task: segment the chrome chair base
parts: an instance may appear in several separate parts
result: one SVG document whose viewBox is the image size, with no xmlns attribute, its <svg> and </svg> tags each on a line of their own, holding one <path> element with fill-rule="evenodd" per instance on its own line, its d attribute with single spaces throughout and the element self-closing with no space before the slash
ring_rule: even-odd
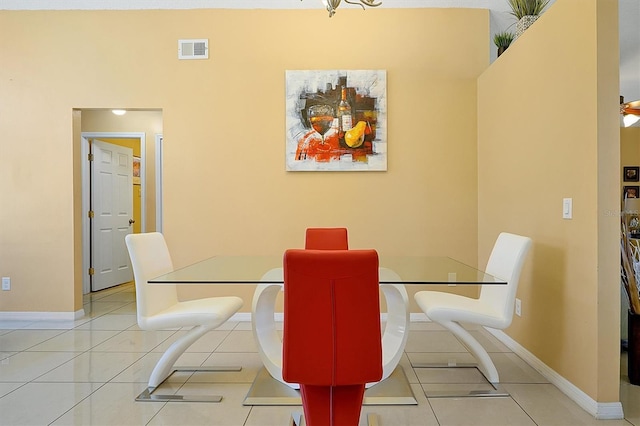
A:
<svg viewBox="0 0 640 426">
<path fill-rule="evenodd" d="M 430 398 L 472 397 L 509 397 L 510 395 L 500 383 L 493 383 L 487 380 L 492 389 L 477 389 L 466 391 L 425 391 L 425 395 Z M 478 368 L 478 364 L 472 363 L 412 363 L 412 368 Z"/>
<path fill-rule="evenodd" d="M 146 388 L 135 400 L 138 402 L 212 402 L 217 403 L 222 401 L 222 396 L 218 395 L 173 395 L 153 394 L 154 388 Z"/>
<path fill-rule="evenodd" d="M 302 403 L 299 391 L 281 383 L 270 375 L 266 368 L 261 368 L 242 404 L 246 406 L 268 406 L 272 405 L 279 406 L 300 406 Z M 414 405 L 418 404 L 402 367 L 398 366 L 388 378 L 366 389 L 362 405 Z"/>
<path fill-rule="evenodd" d="M 489 383 L 493 389 L 476 390 L 464 391 L 432 391 L 426 392 L 425 390 L 425 395 L 429 398 L 453 398 L 476 397 L 508 397 L 511 395 L 499 384 Z"/>
<path fill-rule="evenodd" d="M 221 402 L 223 397 L 219 395 L 185 395 L 175 394 L 171 395 L 155 394 L 153 393 L 158 387 L 147 387 L 143 392 L 136 397 L 135 401 L 142 402 L 212 402 L 216 403 Z M 230 366 L 226 367 L 218 366 L 183 366 L 174 368 L 167 378 L 177 371 L 185 371 L 198 372 L 209 371 L 213 372 L 230 371 L 241 371 L 242 367 L 238 366 Z"/>
</svg>

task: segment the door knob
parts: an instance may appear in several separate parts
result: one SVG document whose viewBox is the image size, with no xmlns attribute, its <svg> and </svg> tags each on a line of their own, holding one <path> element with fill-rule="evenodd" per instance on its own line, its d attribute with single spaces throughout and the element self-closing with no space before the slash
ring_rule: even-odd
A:
<svg viewBox="0 0 640 426">
<path fill-rule="evenodd" d="M 131 226 L 134 222 L 135 224 L 135 220 L 131 219 L 129 219 L 129 226 Z"/>
</svg>

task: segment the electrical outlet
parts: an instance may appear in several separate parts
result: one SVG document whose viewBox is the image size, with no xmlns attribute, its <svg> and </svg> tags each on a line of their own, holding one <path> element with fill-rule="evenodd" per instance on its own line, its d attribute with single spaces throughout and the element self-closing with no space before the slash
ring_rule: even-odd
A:
<svg viewBox="0 0 640 426">
<path fill-rule="evenodd" d="M 3 291 L 7 291 L 11 289 L 11 284 L 10 277 L 2 277 L 2 289 Z"/>
<path fill-rule="evenodd" d="M 522 313 L 521 310 L 521 300 L 517 298 L 515 300 L 515 311 L 516 315 L 520 317 Z"/>
</svg>

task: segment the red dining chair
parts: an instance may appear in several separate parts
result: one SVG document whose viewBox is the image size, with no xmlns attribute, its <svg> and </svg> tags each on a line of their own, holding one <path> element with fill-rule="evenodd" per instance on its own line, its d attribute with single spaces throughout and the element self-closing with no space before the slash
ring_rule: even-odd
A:
<svg viewBox="0 0 640 426">
<path fill-rule="evenodd" d="M 348 239 L 347 228 L 306 228 L 305 249 L 322 250 L 348 250 Z"/>
<path fill-rule="evenodd" d="M 326 426 L 330 425 L 349 426 L 358 424 L 365 390 L 366 383 L 380 380 L 383 373 L 378 278 L 378 256 L 376 250 L 307 250 L 289 249 L 284 254 L 284 319 L 283 342 L 283 379 L 288 382 L 299 383 L 306 426 Z"/>
<path fill-rule="evenodd" d="M 259 354 L 265 367 L 276 380 L 284 383 L 282 376 L 282 341 L 276 328 L 273 311 L 278 295 L 282 289 L 282 285 L 270 283 L 272 284 L 261 284 L 256 287 L 253 298 L 252 309 L 252 321 L 254 336 L 259 345 Z M 347 233 L 347 228 L 308 228 L 306 232 L 305 249 L 321 249 L 325 250 L 334 249 L 348 250 Z M 283 268 L 277 268 L 269 271 L 261 278 L 264 280 L 271 281 L 283 278 Z M 298 383 L 285 383 L 291 387 L 298 389 Z"/>
</svg>

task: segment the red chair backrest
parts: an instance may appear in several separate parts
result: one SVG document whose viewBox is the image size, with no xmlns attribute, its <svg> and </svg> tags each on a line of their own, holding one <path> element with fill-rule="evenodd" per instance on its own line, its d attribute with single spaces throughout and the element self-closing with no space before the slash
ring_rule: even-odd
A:
<svg viewBox="0 0 640 426">
<path fill-rule="evenodd" d="M 348 250 L 348 239 L 347 228 L 306 228 L 305 249 L 320 250 Z"/>
<path fill-rule="evenodd" d="M 284 260 L 284 323 L 283 346 L 283 379 L 288 382 L 321 386 L 336 386 L 360 384 L 378 381 L 382 375 L 382 359 L 378 270 L 378 256 L 375 250 L 292 250 L 285 251 Z"/>
</svg>

